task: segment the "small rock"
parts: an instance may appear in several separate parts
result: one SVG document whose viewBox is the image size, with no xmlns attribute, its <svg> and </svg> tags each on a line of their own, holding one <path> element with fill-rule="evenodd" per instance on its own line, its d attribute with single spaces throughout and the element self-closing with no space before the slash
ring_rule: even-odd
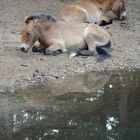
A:
<svg viewBox="0 0 140 140">
<path fill-rule="evenodd" d="M 109 29 L 109 26 L 107 26 L 106 29 Z"/>
<path fill-rule="evenodd" d="M 39 70 L 37 69 L 34 71 L 37 73 L 39 73 Z"/>
<path fill-rule="evenodd" d="M 27 67 L 29 66 L 25 64 L 21 64 L 21 66 Z"/>
</svg>

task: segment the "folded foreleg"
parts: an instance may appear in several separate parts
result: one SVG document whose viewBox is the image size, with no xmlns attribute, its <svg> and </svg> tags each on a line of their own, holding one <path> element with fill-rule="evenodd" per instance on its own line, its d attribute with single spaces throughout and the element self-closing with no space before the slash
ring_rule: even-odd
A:
<svg viewBox="0 0 140 140">
<path fill-rule="evenodd" d="M 61 45 L 57 44 L 53 44 L 51 45 L 47 48 L 45 48 L 44 54 L 47 55 L 52 55 L 54 56 L 65 53 L 68 51 Z"/>
<path fill-rule="evenodd" d="M 113 22 L 113 19 L 110 18 L 105 16 L 101 16 L 100 23 L 99 24 L 100 26 L 104 26 L 110 24 L 114 23 Z"/>
</svg>

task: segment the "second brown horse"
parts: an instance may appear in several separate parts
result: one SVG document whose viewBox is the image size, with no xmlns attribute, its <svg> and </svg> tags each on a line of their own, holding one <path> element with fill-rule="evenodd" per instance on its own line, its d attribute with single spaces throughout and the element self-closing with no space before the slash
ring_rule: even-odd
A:
<svg viewBox="0 0 140 140">
<path fill-rule="evenodd" d="M 123 0 L 79 0 L 77 1 L 76 1 L 63 7 L 61 11 L 60 10 L 59 19 L 60 20 L 68 22 L 79 22 L 96 23 L 100 25 L 105 25 L 111 23 L 112 23 L 112 19 L 111 19 L 104 15 L 109 11 L 112 11 L 117 17 L 118 19 L 122 20 L 126 18 L 126 13 L 127 15 L 125 4 Z"/>
</svg>

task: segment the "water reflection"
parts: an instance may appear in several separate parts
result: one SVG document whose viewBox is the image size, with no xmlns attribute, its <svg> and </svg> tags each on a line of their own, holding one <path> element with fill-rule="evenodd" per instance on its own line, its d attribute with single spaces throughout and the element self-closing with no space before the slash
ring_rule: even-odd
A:
<svg viewBox="0 0 140 140">
<path fill-rule="evenodd" d="M 140 71 L 135 71 L 133 72 L 122 72 L 112 75 L 112 76 L 108 73 L 93 73 L 81 75 L 74 77 L 69 77 L 66 79 L 55 81 L 41 85 L 32 86 L 27 89 L 21 90 L 15 94 L 7 95 L 0 94 L 0 140 L 45 140 L 49 139 L 56 140 L 91 140 L 95 139 L 108 140 L 124 140 L 131 139 L 136 140 L 140 138 L 140 113 L 139 109 L 140 103 Z"/>
</svg>

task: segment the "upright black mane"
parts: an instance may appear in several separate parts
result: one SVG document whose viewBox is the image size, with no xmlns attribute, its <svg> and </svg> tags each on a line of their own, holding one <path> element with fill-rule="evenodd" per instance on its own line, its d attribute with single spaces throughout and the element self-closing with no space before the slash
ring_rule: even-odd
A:
<svg viewBox="0 0 140 140">
<path fill-rule="evenodd" d="M 33 21 L 37 19 L 40 21 L 47 22 L 47 21 L 54 22 L 56 21 L 54 18 L 46 13 L 37 13 L 33 14 L 31 16 L 27 17 L 27 20 L 26 18 L 25 23 L 30 23 L 28 22 Z"/>
</svg>

